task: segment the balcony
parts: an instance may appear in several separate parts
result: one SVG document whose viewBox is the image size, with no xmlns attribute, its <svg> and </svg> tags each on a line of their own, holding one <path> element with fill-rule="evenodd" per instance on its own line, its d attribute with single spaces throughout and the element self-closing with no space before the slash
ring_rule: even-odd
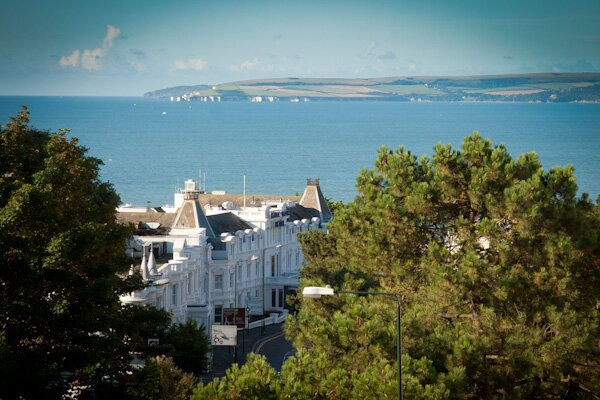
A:
<svg viewBox="0 0 600 400">
<path fill-rule="evenodd" d="M 299 282 L 299 273 L 289 272 L 288 273 L 284 273 L 278 276 L 269 276 L 265 277 L 265 284 L 273 285 L 292 286 L 297 286 Z"/>
</svg>

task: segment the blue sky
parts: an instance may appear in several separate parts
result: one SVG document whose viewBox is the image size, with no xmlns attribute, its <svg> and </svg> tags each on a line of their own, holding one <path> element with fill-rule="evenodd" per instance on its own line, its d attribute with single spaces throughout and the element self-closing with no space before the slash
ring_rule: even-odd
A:
<svg viewBox="0 0 600 400">
<path fill-rule="evenodd" d="M 0 8 L 0 95 L 141 95 L 147 91 L 178 85 L 211 84 L 266 77 L 362 77 L 520 73 L 559 71 L 600 71 L 600 1 L 469 1 L 465 0 L 415 1 L 310 1 L 241 1 L 63 0 L 21 0 L 4 3 Z"/>
</svg>

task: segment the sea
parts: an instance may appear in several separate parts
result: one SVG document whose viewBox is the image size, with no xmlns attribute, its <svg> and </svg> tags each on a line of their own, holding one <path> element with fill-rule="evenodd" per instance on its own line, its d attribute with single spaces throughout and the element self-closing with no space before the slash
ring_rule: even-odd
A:
<svg viewBox="0 0 600 400">
<path fill-rule="evenodd" d="M 245 176 L 247 193 L 279 195 L 302 194 L 307 178 L 319 178 L 324 195 L 332 200 L 351 201 L 356 195 L 356 179 L 362 168 L 372 168 L 379 148 L 383 146 L 393 149 L 403 146 L 417 156 L 430 156 L 437 142 L 459 147 L 465 137 L 476 131 L 496 144 L 504 144 L 513 157 L 532 151 L 537 153 L 546 169 L 570 164 L 574 166 L 580 194 L 587 193 L 595 200 L 600 193 L 600 104 L 548 103 L 461 103 L 345 102 L 267 103 L 231 102 L 212 103 L 182 102 L 136 97 L 34 97 L 0 96 L 0 124 L 4 125 L 25 105 L 29 106 L 31 123 L 36 128 L 53 131 L 67 129 L 89 150 L 87 154 L 102 159 L 101 178 L 112 183 L 124 203 L 140 206 L 173 204 L 173 194 L 188 179 L 199 181 L 207 192 L 243 193 Z"/>
</svg>

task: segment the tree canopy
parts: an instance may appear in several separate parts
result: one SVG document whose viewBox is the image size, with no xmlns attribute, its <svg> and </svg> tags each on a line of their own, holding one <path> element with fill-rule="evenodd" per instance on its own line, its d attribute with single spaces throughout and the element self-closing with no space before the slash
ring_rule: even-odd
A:
<svg viewBox="0 0 600 400">
<path fill-rule="evenodd" d="M 406 398 L 581 398 L 600 395 L 600 209 L 585 194 L 578 198 L 576 181 L 570 166 L 545 170 L 535 153 L 525 153 L 514 160 L 503 145 L 496 146 L 476 134 L 466 137 L 460 150 L 447 145 L 436 145 L 432 158 L 418 158 L 402 147 L 394 151 L 381 147 L 373 170 L 363 170 L 357 180 L 358 195 L 354 201 L 338 209 L 328 226 L 329 233 L 309 232 L 301 239 L 307 263 L 302 272 L 302 285 L 329 285 L 342 290 L 382 290 L 398 294 L 402 300 L 403 382 Z M 305 382 L 313 396 L 325 398 L 349 398 L 361 387 L 371 387 L 373 392 L 395 390 L 395 303 L 380 297 L 359 297 L 342 294 L 318 301 L 302 300 L 298 318 L 287 323 L 287 332 L 298 348 L 320 362 L 314 364 L 316 380 Z M 338 388 L 325 382 L 347 382 Z"/>
<path fill-rule="evenodd" d="M 581 399 L 600 398 L 600 209 L 584 195 L 578 197 L 572 166 L 544 170 L 535 152 L 512 158 L 504 146 L 494 146 L 476 133 L 464 139 L 461 151 L 446 145 L 437 145 L 432 158 L 418 158 L 402 147 L 394 151 L 381 147 L 373 170 L 363 170 L 358 178 L 358 196 L 350 204 L 338 206 L 326 233 L 311 230 L 300 237 L 307 265 L 303 268 L 301 282 L 303 286 L 331 284 L 335 289 L 390 292 L 399 295 L 402 305 L 402 361 L 404 398 L 433 399 L 468 398 L 550 398 Z M 395 302 L 382 296 L 356 296 L 342 293 L 317 300 L 300 299 L 300 313 L 286 322 L 286 332 L 299 351 L 285 363 L 279 376 L 260 358 L 250 358 L 247 366 L 231 368 L 226 377 L 196 389 L 195 398 L 235 398 L 242 395 L 252 398 L 337 399 L 396 398 Z"/>
<path fill-rule="evenodd" d="M 175 364 L 185 372 L 200 374 L 204 371 L 207 357 L 209 339 L 206 334 L 204 326 L 198 326 L 195 321 L 190 320 L 183 324 L 175 324 L 165 331 L 164 340 L 170 351 L 166 353 L 171 355 Z"/>
<path fill-rule="evenodd" d="M 143 287 L 140 277 L 126 277 L 130 261 L 123 252 L 124 244 L 130 233 L 129 228 L 116 222 L 114 211 L 120 200 L 110 184 L 99 180 L 100 160 L 86 155 L 86 149 L 63 130 L 53 133 L 32 128 L 29 124 L 28 112 L 26 107 L 4 127 L 0 127 L 0 253 L 2 257 L 0 270 L 0 398 L 48 398 L 61 395 L 64 376 L 75 374 L 81 383 L 95 383 L 116 377 L 127 369 L 132 357 L 130 352 L 137 342 L 146 340 L 135 321 L 149 321 L 168 326 L 169 317 L 163 312 L 122 305 L 117 296 Z"/>
</svg>

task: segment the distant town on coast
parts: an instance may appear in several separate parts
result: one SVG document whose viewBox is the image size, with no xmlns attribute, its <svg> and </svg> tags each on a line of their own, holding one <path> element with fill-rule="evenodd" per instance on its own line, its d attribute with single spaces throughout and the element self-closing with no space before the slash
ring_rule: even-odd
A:
<svg viewBox="0 0 600 400">
<path fill-rule="evenodd" d="M 527 74 L 464 76 L 416 76 L 372 78 L 366 79 L 310 78 L 273 78 L 242 81 L 213 85 L 178 86 L 148 92 L 143 96 L 151 98 L 164 98 L 174 101 L 193 101 L 210 102 L 233 101 L 268 102 L 282 101 L 295 102 L 320 101 L 411 101 L 415 102 L 444 101 L 501 101 L 524 102 L 600 102 L 600 73 L 538 73 Z"/>
</svg>

